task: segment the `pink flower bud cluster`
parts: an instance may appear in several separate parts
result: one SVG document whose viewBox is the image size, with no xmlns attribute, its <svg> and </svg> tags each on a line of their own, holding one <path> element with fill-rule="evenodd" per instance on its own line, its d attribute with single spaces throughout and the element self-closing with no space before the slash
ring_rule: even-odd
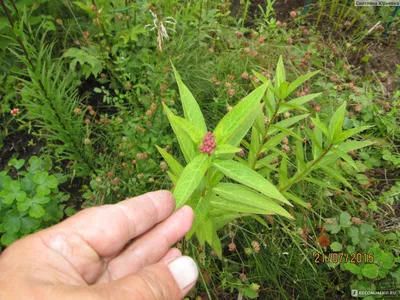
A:
<svg viewBox="0 0 400 300">
<path fill-rule="evenodd" d="M 205 137 L 203 139 L 203 145 L 199 145 L 198 147 L 202 153 L 207 153 L 210 155 L 212 154 L 216 146 L 215 140 L 215 136 L 213 133 L 209 132 L 207 132 Z"/>
</svg>

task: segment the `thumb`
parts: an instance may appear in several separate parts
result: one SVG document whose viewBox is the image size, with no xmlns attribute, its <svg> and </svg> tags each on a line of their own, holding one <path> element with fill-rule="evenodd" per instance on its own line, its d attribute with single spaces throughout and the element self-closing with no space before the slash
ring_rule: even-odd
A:
<svg viewBox="0 0 400 300">
<path fill-rule="evenodd" d="M 107 284 L 93 286 L 97 294 L 101 294 L 99 298 L 124 300 L 126 299 L 151 300 L 169 300 L 182 299 L 191 289 L 196 283 L 198 275 L 198 270 L 196 264 L 193 259 L 187 256 L 181 256 L 165 260 L 159 262 L 141 269 L 138 273 L 130 275 Z"/>
</svg>

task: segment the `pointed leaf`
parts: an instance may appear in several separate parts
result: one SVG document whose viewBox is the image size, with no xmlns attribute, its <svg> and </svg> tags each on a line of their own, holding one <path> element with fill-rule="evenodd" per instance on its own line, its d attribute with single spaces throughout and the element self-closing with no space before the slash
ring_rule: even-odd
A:
<svg viewBox="0 0 400 300">
<path fill-rule="evenodd" d="M 252 120 L 247 130 L 249 129 L 257 116 L 258 115 L 254 115 L 254 107 L 259 104 L 265 92 L 267 84 L 263 84 L 263 85 L 256 89 L 246 97 L 239 102 L 229 113 L 224 116 L 217 126 L 214 131 L 216 138 L 217 144 L 224 144 L 228 142 L 243 125 L 244 121 L 249 119 Z M 237 146 L 231 142 L 230 145 Z"/>
<path fill-rule="evenodd" d="M 332 168 L 325 165 L 326 166 L 319 166 L 319 168 L 320 168 L 329 175 L 336 179 L 351 189 L 353 189 L 350 183 L 336 170 Z"/>
<path fill-rule="evenodd" d="M 169 166 L 174 174 L 179 177 L 184 169 L 182 165 L 177 161 L 166 151 L 158 146 L 156 146 L 157 149 Z"/>
<path fill-rule="evenodd" d="M 324 135 L 330 139 L 331 137 L 327 127 L 326 126 L 326 125 L 319 120 L 318 116 L 318 114 L 316 119 L 312 118 L 311 119 L 314 124 L 320 131 L 324 133 Z"/>
<path fill-rule="evenodd" d="M 176 123 L 175 119 L 170 115 L 167 114 L 170 124 L 175 134 L 179 144 L 181 150 L 183 155 L 184 155 L 186 162 L 189 163 L 193 158 L 197 156 L 199 152 L 198 149 L 196 149 L 194 144 L 191 138 L 184 129 L 182 129 L 180 125 Z"/>
<path fill-rule="evenodd" d="M 207 127 L 205 123 L 203 115 L 197 102 L 190 91 L 182 81 L 180 76 L 175 68 L 173 64 L 172 65 L 173 69 L 178 86 L 180 94 L 185 117 L 186 119 L 199 129 L 203 136 L 207 131 Z"/>
<path fill-rule="evenodd" d="M 253 170 L 242 164 L 234 161 L 224 160 L 214 160 L 213 165 L 228 177 L 260 192 L 267 196 L 275 199 L 285 203 L 292 206 L 278 190 L 274 185 Z"/>
<path fill-rule="evenodd" d="M 212 189 L 219 197 L 215 196 L 210 198 L 211 205 L 217 208 L 245 213 L 268 214 L 278 214 L 286 217 L 290 219 L 294 218 L 281 206 L 273 200 L 258 193 L 253 190 L 242 185 L 230 183 L 220 183 Z"/>
<path fill-rule="evenodd" d="M 350 129 L 345 131 L 341 133 L 335 141 L 335 143 L 337 143 L 343 141 L 344 141 L 349 138 L 367 129 L 374 127 L 375 126 L 361 126 L 359 127 Z"/>
<path fill-rule="evenodd" d="M 189 198 L 200 183 L 204 175 L 210 166 L 210 160 L 208 156 L 203 154 L 200 154 L 196 157 L 186 166 L 178 180 L 177 184 L 174 191 L 174 195 L 176 200 L 176 209 L 180 208 Z"/>
<path fill-rule="evenodd" d="M 344 102 L 336 111 L 331 118 L 330 121 L 328 129 L 330 135 L 330 139 L 331 141 L 335 141 L 335 139 L 339 137 L 340 133 L 342 132 L 342 128 L 344 120 L 344 118 L 346 110 L 346 102 Z"/>
<path fill-rule="evenodd" d="M 276 69 L 275 84 L 275 89 L 278 89 L 282 83 L 286 81 L 286 77 L 285 70 L 283 62 L 283 58 L 284 57 L 280 56 L 278 61 Z"/>
<path fill-rule="evenodd" d="M 346 153 L 337 148 L 332 148 L 332 152 L 336 154 L 345 161 L 350 164 L 350 166 L 354 168 L 355 170 L 359 171 L 357 166 L 352 158 Z"/>
<path fill-rule="evenodd" d="M 213 193 L 208 193 L 203 197 L 202 198 L 201 194 L 196 197 L 191 197 L 194 198 L 187 202 L 187 205 L 191 206 L 193 210 L 194 214 L 194 219 L 193 224 L 190 230 L 186 235 L 186 239 L 189 239 L 198 228 L 200 224 L 202 224 L 208 213 L 210 209 L 210 195 Z"/>
<path fill-rule="evenodd" d="M 164 104 L 163 103 L 164 110 L 165 110 L 169 120 L 173 120 L 176 125 L 178 126 L 187 133 L 195 144 L 199 144 L 201 140 L 205 135 L 197 128 L 190 122 L 173 114 L 168 107 Z"/>
<path fill-rule="evenodd" d="M 239 148 L 238 148 L 228 144 L 224 144 L 222 145 L 217 145 L 217 146 L 214 151 L 214 155 L 235 154 L 241 151 L 243 149 Z"/>
<path fill-rule="evenodd" d="M 288 88 L 287 89 L 287 94 L 285 95 L 285 99 L 288 96 L 296 89 L 302 84 L 309 79 L 320 72 L 319 70 L 304 75 L 298 78 L 290 84 Z"/>
<path fill-rule="evenodd" d="M 347 141 L 340 144 L 339 144 L 338 148 L 344 152 L 347 153 L 351 151 L 360 149 L 371 145 L 375 143 L 374 142 L 368 141 Z"/>
<path fill-rule="evenodd" d="M 291 126 L 299 121 L 308 117 L 310 115 L 308 114 L 304 114 L 297 116 L 286 119 L 279 122 L 274 125 L 275 127 L 275 128 L 271 128 L 268 133 L 269 134 L 274 134 L 279 129 L 274 129 L 277 127 L 287 128 Z"/>
</svg>

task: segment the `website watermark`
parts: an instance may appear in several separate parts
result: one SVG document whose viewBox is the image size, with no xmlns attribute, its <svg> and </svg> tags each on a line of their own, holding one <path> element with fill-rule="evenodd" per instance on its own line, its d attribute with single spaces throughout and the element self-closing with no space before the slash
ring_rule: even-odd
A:
<svg viewBox="0 0 400 300">
<path fill-rule="evenodd" d="M 351 290 L 351 296 L 354 297 L 376 296 L 386 296 L 393 297 L 397 295 L 400 295 L 400 293 L 397 292 L 399 291 L 393 290 L 383 290 L 379 291 L 361 290 Z"/>
<path fill-rule="evenodd" d="M 375 1 L 371 0 L 367 1 L 355 0 L 355 6 L 399 6 L 400 8 L 400 0 L 385 0 Z"/>
</svg>

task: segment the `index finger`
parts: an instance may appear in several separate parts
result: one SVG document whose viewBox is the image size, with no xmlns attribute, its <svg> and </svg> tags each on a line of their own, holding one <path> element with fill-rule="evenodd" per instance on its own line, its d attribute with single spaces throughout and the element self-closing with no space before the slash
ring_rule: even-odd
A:
<svg viewBox="0 0 400 300">
<path fill-rule="evenodd" d="M 122 250 L 128 241 L 138 236 L 147 231 L 158 223 L 166 219 L 173 212 L 175 205 L 175 201 L 171 192 L 163 191 L 152 192 L 133 198 L 126 200 L 114 205 L 108 205 L 86 209 L 80 212 L 63 222 L 53 227 L 53 231 L 72 231 L 72 233 L 77 234 L 101 257 L 105 257 L 114 256 Z"/>
</svg>

